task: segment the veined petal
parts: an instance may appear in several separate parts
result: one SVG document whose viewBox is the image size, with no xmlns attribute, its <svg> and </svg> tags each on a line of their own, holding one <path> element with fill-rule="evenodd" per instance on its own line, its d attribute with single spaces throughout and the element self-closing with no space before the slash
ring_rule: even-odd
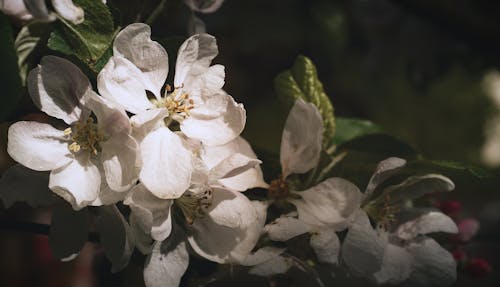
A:
<svg viewBox="0 0 500 287">
<path fill-rule="evenodd" d="M 17 164 L 4 171 L 0 180 L 0 200 L 2 200 L 4 208 L 8 208 L 17 202 L 25 202 L 32 207 L 39 207 L 51 205 L 57 202 L 59 198 L 52 193 L 48 188 L 48 172 L 40 172 L 29 169 L 19 164 Z"/>
<path fill-rule="evenodd" d="M 157 241 L 163 241 L 169 236 L 172 230 L 171 215 L 170 208 L 173 202 L 172 200 L 165 200 L 156 197 L 152 194 L 141 184 L 139 184 L 133 188 L 126 200 L 125 199 L 124 204 L 129 205 L 132 211 L 131 217 L 133 216 L 137 225 L 138 225 L 145 234 L 150 234 L 153 239 Z"/>
<path fill-rule="evenodd" d="M 158 128 L 147 135 L 140 145 L 143 166 L 140 175 L 140 179 L 147 189 L 151 191 L 155 196 L 165 199 L 174 199 L 180 197 L 189 187 L 191 175 L 193 169 L 191 155 L 190 151 L 185 148 L 180 137 L 167 128 Z"/>
<path fill-rule="evenodd" d="M 72 0 L 52 0 L 52 4 L 56 12 L 60 15 L 65 19 L 70 21 L 75 24 L 79 24 L 83 22 L 84 20 L 84 13 L 83 9 L 77 6 L 75 6 Z"/>
<path fill-rule="evenodd" d="M 326 225 L 331 226 L 337 230 L 341 230 L 345 228 L 349 220 L 359 208 L 362 196 L 362 194 L 356 186 L 348 181 L 341 178 L 329 178 L 317 185 L 305 191 L 296 193 L 303 198 L 290 200 L 297 208 L 300 220 L 311 225 L 321 226 Z"/>
<path fill-rule="evenodd" d="M 140 170 L 140 158 L 138 145 L 134 139 L 128 134 L 124 134 L 118 135 L 102 143 L 101 144 L 102 150 L 101 157 L 107 183 L 112 190 L 119 191 L 125 191 L 131 188 L 135 184 L 138 179 Z"/>
<path fill-rule="evenodd" d="M 159 98 L 161 89 L 167 77 L 169 68 L 168 61 L 168 56 L 166 50 L 157 42 L 151 40 L 151 28 L 147 24 L 139 23 L 133 23 L 124 28 L 116 37 L 114 42 L 113 49 L 114 55 L 118 55 L 127 59 L 135 65 L 144 75 L 148 80 L 147 89 L 153 93 Z"/>
<path fill-rule="evenodd" d="M 8 133 L 8 145 L 7 150 L 10 156 L 16 161 L 29 168 L 39 171 L 44 171 L 56 169 L 65 165 L 71 161 L 73 157 L 68 148 L 68 142 L 65 141 L 64 132 L 53 128 L 51 125 L 43 123 L 21 121 L 10 126 Z"/>
<path fill-rule="evenodd" d="M 458 231 L 457 225 L 455 223 L 451 218 L 444 214 L 438 211 L 429 211 L 413 219 L 400 224 L 394 233 L 398 237 L 407 240 L 412 239 L 420 235 L 424 235 L 430 233 L 436 232 L 457 233 Z"/>
<path fill-rule="evenodd" d="M 89 80 L 78 67 L 69 61 L 55 56 L 44 56 L 39 66 L 31 71 L 28 76 L 27 81 L 28 90 L 31 97 L 36 106 L 49 115 L 63 120 L 68 124 L 78 121 L 82 117 L 84 96 L 92 89 Z"/>
<path fill-rule="evenodd" d="M 121 105 L 128 111 L 135 114 L 154 107 L 154 106 L 147 98 L 146 92 L 148 81 L 137 67 L 125 58 L 118 56 L 112 56 L 98 75 L 97 84 L 99 92 L 102 96 Z"/>
<path fill-rule="evenodd" d="M 181 129 L 188 137 L 202 141 L 206 145 L 220 145 L 225 144 L 239 136 L 244 128 L 246 119 L 246 112 L 242 104 L 237 104 L 231 96 L 221 92 L 207 99 L 190 111 L 190 116 L 185 119 L 181 122 Z"/>
<path fill-rule="evenodd" d="M 128 224 L 115 205 L 108 206 L 103 206 L 98 208 L 98 215 L 96 223 L 96 227 L 100 235 L 100 242 L 104 249 L 106 255 L 112 264 L 112 272 L 117 272 L 127 266 L 135 245 L 133 235 Z"/>
<path fill-rule="evenodd" d="M 181 278 L 184 273 L 187 269 L 189 262 L 189 255 L 184 241 L 180 241 L 172 248 L 167 249 L 163 248 L 164 242 L 155 242 L 152 253 L 146 260 L 144 271 L 144 280 L 147 287 L 179 286 Z"/>
<path fill-rule="evenodd" d="M 319 261 L 325 263 L 333 264 L 337 264 L 340 251 L 340 242 L 334 230 L 332 229 L 322 229 L 315 232 L 311 235 L 310 244 L 314 251 Z"/>
<path fill-rule="evenodd" d="M 60 205 L 53 209 L 52 214 L 51 225 L 49 233 L 49 245 L 55 257 L 61 259 L 69 258 L 70 260 L 74 258 L 74 255 L 78 254 L 87 240 L 88 236 L 89 219 L 89 215 L 86 209 L 78 211 L 70 210 L 72 209 L 65 205 Z"/>
<path fill-rule="evenodd" d="M 389 244 L 386 247 L 383 261 L 381 269 L 373 275 L 374 280 L 379 284 L 385 284 L 396 285 L 400 284 L 408 279 L 413 270 L 414 260 L 412 255 L 403 247 L 397 245 Z"/>
<path fill-rule="evenodd" d="M 390 200 L 388 204 L 393 204 L 405 200 L 409 200 L 418 198 L 426 194 L 449 191 L 453 190 L 455 186 L 453 182 L 448 178 L 444 176 L 437 174 L 430 174 L 422 176 L 413 176 L 408 178 L 403 182 L 401 184 L 390 186 L 384 189 L 382 195 L 389 195 Z"/>
<path fill-rule="evenodd" d="M 384 253 L 385 246 L 386 244 L 373 228 L 366 213 L 360 209 L 356 214 L 356 216 L 353 221 L 343 242 L 341 250 L 343 260 L 350 269 L 357 274 L 366 276 L 378 271 L 381 269 Z"/>
<path fill-rule="evenodd" d="M 101 178 L 99 169 L 85 156 L 82 155 L 81 157 L 74 160 L 64 166 L 52 171 L 49 178 L 49 188 L 55 193 L 60 196 L 71 204 L 75 210 L 78 210 L 92 202 L 96 199 L 99 193 Z"/>
<path fill-rule="evenodd" d="M 286 121 L 281 140 L 280 159 L 283 175 L 285 177 L 292 173 L 304 173 L 315 167 L 318 163 L 320 157 L 320 153 L 322 145 L 323 129 L 323 124 L 321 116 L 318 110 L 313 104 L 307 103 L 300 99 L 295 102 L 290 112 Z"/>
<path fill-rule="evenodd" d="M 276 241 L 286 241 L 292 238 L 305 233 L 310 232 L 313 227 L 296 218 L 287 216 L 281 216 L 272 222 L 268 224 L 264 227 L 264 231 L 268 234 L 270 239 Z"/>
</svg>

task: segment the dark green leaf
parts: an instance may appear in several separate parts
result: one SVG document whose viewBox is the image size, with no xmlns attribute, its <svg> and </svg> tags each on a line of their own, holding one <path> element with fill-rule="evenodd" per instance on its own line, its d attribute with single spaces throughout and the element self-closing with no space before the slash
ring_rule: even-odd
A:
<svg viewBox="0 0 500 287">
<path fill-rule="evenodd" d="M 286 70 L 278 75 L 275 80 L 275 89 L 278 96 L 284 103 L 291 107 L 296 99 L 302 99 L 315 105 L 319 110 L 322 116 L 324 124 L 323 144 L 326 150 L 331 144 L 335 131 L 335 121 L 333 111 L 333 106 L 328 96 L 324 91 L 322 83 L 319 81 L 316 68 L 310 59 L 303 56 L 299 56 L 290 70 Z"/>
<path fill-rule="evenodd" d="M 333 141 L 334 145 L 338 145 L 343 143 L 365 135 L 373 134 L 382 132 L 382 128 L 369 121 L 365 120 L 358 119 L 352 118 L 344 118 L 336 117 L 336 129 Z"/>
</svg>

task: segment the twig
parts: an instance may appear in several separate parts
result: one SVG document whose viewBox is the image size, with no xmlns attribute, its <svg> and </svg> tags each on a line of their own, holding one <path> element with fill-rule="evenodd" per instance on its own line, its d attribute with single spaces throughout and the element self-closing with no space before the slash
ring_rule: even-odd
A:
<svg viewBox="0 0 500 287">
<path fill-rule="evenodd" d="M 151 25 L 162 12 L 165 6 L 166 0 L 161 0 L 160 2 L 152 13 L 145 22 L 146 24 Z"/>
</svg>

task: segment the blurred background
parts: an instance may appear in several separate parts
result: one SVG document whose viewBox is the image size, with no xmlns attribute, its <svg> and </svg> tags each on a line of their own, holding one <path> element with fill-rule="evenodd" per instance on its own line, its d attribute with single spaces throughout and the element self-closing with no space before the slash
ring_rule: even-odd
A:
<svg viewBox="0 0 500 287">
<path fill-rule="evenodd" d="M 494 270 L 500 266 L 500 198 L 496 176 L 500 176 L 500 2 L 481 0 L 260 0 L 247 1 L 226 0 L 217 12 L 210 14 L 195 14 L 206 24 L 206 31 L 217 38 L 220 52 L 215 62 L 223 64 L 226 70 L 226 90 L 238 101 L 244 103 L 247 110 L 247 125 L 244 135 L 256 149 L 278 153 L 282 127 L 288 112 L 279 104 L 273 89 L 273 80 L 278 73 L 291 67 L 297 55 L 304 55 L 312 59 L 318 70 L 318 75 L 333 103 L 336 115 L 368 119 L 382 127 L 384 131 L 406 142 L 426 158 L 458 161 L 489 169 L 494 178 L 482 180 L 455 178 L 457 190 L 440 201 L 456 200 L 462 204 L 456 220 L 474 218 L 480 222 L 479 232 L 472 241 L 461 245 L 471 256 L 486 260 Z M 142 286 L 140 258 L 125 271 L 115 275 L 88 271 L 98 265 L 104 270 L 109 267 L 102 255 L 82 257 L 75 262 L 61 263 L 51 259 L 45 237 L 9 231 L 0 231 L 0 286 Z M 194 14 L 181 0 L 167 0 L 164 11 L 152 24 L 153 36 L 166 42 L 174 42 L 186 36 Z M 108 0 L 108 4 L 119 10 L 123 25 L 146 18 L 160 1 Z M 229 286 L 236 281 L 242 286 L 306 286 L 304 282 L 283 276 L 276 282 L 240 275 L 205 286 Z M 500 276 L 493 272 L 483 276 L 464 271 L 459 273 L 458 286 L 496 286 Z M 21 204 L 0 213 L 0 220 L 21 219 L 29 222 L 35 211 Z M 210 274 L 217 266 L 193 258 L 193 264 L 186 276 Z M 20 108 L 9 120 L 16 120 L 34 110 Z M 91 254 L 99 252 L 97 244 L 89 243 L 87 248 Z M 5 151 L 7 123 L 3 123 L 2 144 Z M 2 170 L 11 164 L 3 153 Z M 56 274 L 62 282 L 51 282 L 49 274 Z M 36 215 L 36 220 L 43 223 L 45 217 Z M 13 33 L 20 29 L 14 24 Z"/>
</svg>

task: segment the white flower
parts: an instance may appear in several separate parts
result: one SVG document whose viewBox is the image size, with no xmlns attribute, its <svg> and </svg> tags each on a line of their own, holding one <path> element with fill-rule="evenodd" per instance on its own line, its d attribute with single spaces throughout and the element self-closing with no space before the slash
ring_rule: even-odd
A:
<svg viewBox="0 0 500 287">
<path fill-rule="evenodd" d="M 46 22 L 53 21 L 57 18 L 54 12 L 49 11 L 45 1 L 31 0 L 2 0 L 0 3 L 0 10 L 6 14 L 14 17 L 22 21 L 27 21 L 33 19 Z M 81 24 L 84 20 L 84 13 L 83 9 L 75 5 L 72 0 L 52 0 L 52 6 L 57 14 L 58 14 L 63 18 L 75 24 Z"/>
<path fill-rule="evenodd" d="M 57 57 L 47 56 L 42 59 L 40 66 L 31 71 L 28 78 L 28 88 L 33 101 L 41 110 L 54 117 L 62 120 L 71 127 L 64 130 L 57 129 L 48 124 L 36 122 L 17 122 L 10 127 L 8 137 L 8 151 L 13 159 L 31 169 L 39 171 L 50 171 L 49 188 L 72 204 L 73 208 L 78 209 L 96 200 L 100 194 L 101 178 L 100 167 L 104 170 L 106 181 L 111 189 L 119 192 L 128 190 L 137 179 L 137 161 L 136 142 L 131 136 L 130 122 L 125 112 L 94 93 L 88 80 L 82 72 L 69 61 Z M 95 114 L 97 124 L 90 115 L 90 109 Z"/>
</svg>

